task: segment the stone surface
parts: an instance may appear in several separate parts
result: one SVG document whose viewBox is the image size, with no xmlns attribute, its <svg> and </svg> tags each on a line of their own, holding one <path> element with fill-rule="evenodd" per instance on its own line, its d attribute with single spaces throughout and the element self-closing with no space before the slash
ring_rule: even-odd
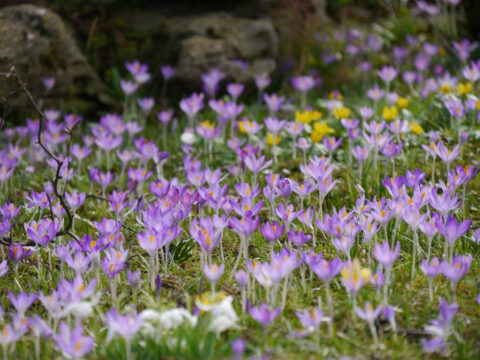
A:
<svg viewBox="0 0 480 360">
<path fill-rule="evenodd" d="M 177 73 L 174 80 L 183 87 L 191 88 L 198 87 L 200 76 L 212 68 L 217 67 L 225 73 L 229 81 L 249 82 L 253 77 L 262 73 L 271 74 L 276 68 L 276 61 L 278 57 L 278 37 L 270 19 L 249 19 L 236 17 L 225 13 L 216 13 L 197 17 L 181 17 L 168 20 L 166 28 L 171 47 L 166 49 L 168 58 L 172 60 L 177 68 Z M 243 72 L 237 61 L 239 59 L 246 61 L 250 66 Z"/>
<path fill-rule="evenodd" d="M 73 37 L 60 17 L 53 12 L 43 8 L 31 5 L 19 5 L 0 9 L 0 65 L 1 71 L 6 71 L 11 65 L 15 65 L 18 71 L 34 96 L 39 99 L 45 95 L 43 79 L 47 77 L 54 77 L 57 82 L 47 98 L 46 106 L 62 106 L 82 112 L 86 112 L 95 104 L 98 94 L 102 90 L 102 85 L 93 69 L 92 69 L 79 49 Z M 3 96 L 16 86 L 11 81 L 3 78 L 0 81 L 0 94 Z M 14 107 L 20 109 L 26 104 L 25 97 L 18 96 L 13 99 Z"/>
</svg>

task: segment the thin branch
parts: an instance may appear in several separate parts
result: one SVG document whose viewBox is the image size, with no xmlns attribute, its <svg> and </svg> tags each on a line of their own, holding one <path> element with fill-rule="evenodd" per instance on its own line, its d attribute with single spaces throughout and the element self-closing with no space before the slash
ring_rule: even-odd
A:
<svg viewBox="0 0 480 360">
<path fill-rule="evenodd" d="M 45 116 L 38 105 L 33 98 L 26 85 L 22 80 L 15 67 L 16 66 L 12 66 L 9 71 L 5 76 L 7 79 L 13 77 L 18 85 L 19 91 L 22 91 L 27 97 L 31 105 L 33 106 L 39 117 L 39 129 L 37 135 L 37 142 L 48 155 L 50 157 L 55 160 L 57 164 L 61 162 L 43 143 L 41 137 L 45 120 Z"/>
<path fill-rule="evenodd" d="M 67 157 L 61 159 L 53 154 L 44 144 L 42 141 L 42 136 L 45 120 L 45 116 L 29 91 L 26 84 L 22 80 L 15 67 L 13 65 L 8 72 L 0 74 L 7 78 L 12 78 L 16 81 L 18 88 L 14 93 L 23 92 L 27 97 L 30 103 L 37 113 L 39 117 L 39 125 L 37 135 L 37 142 L 47 155 L 57 163 L 55 178 L 51 181 L 53 186 L 53 190 L 65 211 L 67 216 L 67 222 L 63 229 L 58 231 L 55 236 L 55 238 L 63 235 L 67 235 L 72 237 L 78 239 L 71 231 L 73 224 L 73 215 L 65 199 L 65 188 L 62 193 L 59 190 L 59 181 L 61 178 L 60 172 L 65 160 L 69 158 L 73 131 L 77 124 L 70 129 L 67 128 L 66 132 L 69 134 L 68 153 Z M 53 218 L 52 204 L 49 198 L 50 205 L 51 217 Z M 67 182 L 65 178 L 65 187 Z"/>
</svg>

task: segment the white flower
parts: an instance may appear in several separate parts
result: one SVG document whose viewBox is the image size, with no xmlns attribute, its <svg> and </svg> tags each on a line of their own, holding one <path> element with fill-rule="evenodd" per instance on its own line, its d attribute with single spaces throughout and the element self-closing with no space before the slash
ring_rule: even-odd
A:
<svg viewBox="0 0 480 360">
<path fill-rule="evenodd" d="M 100 296 L 99 292 L 92 297 L 91 301 L 84 301 L 74 302 L 69 304 L 65 306 L 61 314 L 62 317 L 68 316 L 69 314 L 73 314 L 75 318 L 88 318 L 93 312 L 93 307 L 98 303 Z"/>
<path fill-rule="evenodd" d="M 197 306 L 200 311 L 209 312 L 211 316 L 211 322 L 209 325 L 209 331 L 215 332 L 217 336 L 222 332 L 228 329 L 236 328 L 238 320 L 238 317 L 233 308 L 232 304 L 233 300 L 233 296 L 226 296 L 222 293 L 204 293 L 201 297 L 197 298 L 196 303 Z"/>
<path fill-rule="evenodd" d="M 160 334 L 162 333 L 176 328 L 184 322 L 187 321 L 193 326 L 196 324 L 197 318 L 185 309 L 181 308 L 174 308 L 160 313 L 154 310 L 148 309 L 145 310 L 140 313 L 140 317 L 143 321 L 142 326 L 142 332 L 151 336 Z"/>
<path fill-rule="evenodd" d="M 181 308 L 176 308 L 169 310 L 165 311 L 160 314 L 160 324 L 163 329 L 168 330 L 173 328 L 177 328 L 181 324 L 186 321 L 190 322 L 191 326 L 195 326 L 197 321 L 197 317 L 193 315 L 185 309 Z"/>
<path fill-rule="evenodd" d="M 193 132 L 185 131 L 185 132 L 181 134 L 180 138 L 181 142 L 187 145 L 191 145 L 195 143 L 195 136 Z"/>
<path fill-rule="evenodd" d="M 233 300 L 233 296 L 227 296 L 226 298 L 214 307 L 211 311 L 212 320 L 209 326 L 209 330 L 216 333 L 217 338 L 221 332 L 229 329 L 233 329 L 237 327 L 238 317 L 233 308 L 232 304 Z"/>
</svg>

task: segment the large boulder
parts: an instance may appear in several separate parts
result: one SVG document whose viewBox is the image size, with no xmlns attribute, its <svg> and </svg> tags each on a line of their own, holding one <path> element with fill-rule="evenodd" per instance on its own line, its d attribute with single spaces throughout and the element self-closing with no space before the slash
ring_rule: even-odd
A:
<svg viewBox="0 0 480 360">
<path fill-rule="evenodd" d="M 279 40 L 271 20 L 267 18 L 259 19 L 251 19 L 236 17 L 226 13 L 213 13 L 197 17 L 180 17 L 169 19 L 166 24 L 166 29 L 169 41 L 166 50 L 166 58 L 175 64 L 177 70 L 174 81 L 183 91 L 192 90 L 199 87 L 200 76 L 215 66 L 220 69 L 230 81 L 247 82 L 252 80 L 257 75 L 264 73 L 270 75 L 275 71 L 278 54 Z M 243 69 L 239 59 L 248 63 L 248 67 Z"/>
<path fill-rule="evenodd" d="M 41 98 L 45 95 L 44 78 L 49 77 L 55 78 L 56 82 L 47 99 L 46 106 L 59 106 L 84 113 L 95 105 L 98 94 L 102 90 L 102 85 L 98 77 L 88 63 L 62 19 L 52 11 L 32 5 L 20 5 L 7 7 L 0 9 L 0 65 L 1 71 L 7 71 L 13 64 L 27 85 L 35 98 Z M 0 94 L 4 96 L 15 87 L 14 81 L 0 78 Z M 16 109 L 25 109 L 26 97 L 18 96 L 12 100 Z"/>
</svg>

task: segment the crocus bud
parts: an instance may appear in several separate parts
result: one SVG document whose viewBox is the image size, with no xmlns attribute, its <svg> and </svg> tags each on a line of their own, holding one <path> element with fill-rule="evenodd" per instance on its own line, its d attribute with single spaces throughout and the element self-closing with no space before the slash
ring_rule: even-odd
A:
<svg viewBox="0 0 480 360">
<path fill-rule="evenodd" d="M 235 273 L 235 279 L 240 288 L 243 289 L 245 286 L 247 282 L 248 278 L 248 276 L 244 270 L 240 270 Z"/>
</svg>

